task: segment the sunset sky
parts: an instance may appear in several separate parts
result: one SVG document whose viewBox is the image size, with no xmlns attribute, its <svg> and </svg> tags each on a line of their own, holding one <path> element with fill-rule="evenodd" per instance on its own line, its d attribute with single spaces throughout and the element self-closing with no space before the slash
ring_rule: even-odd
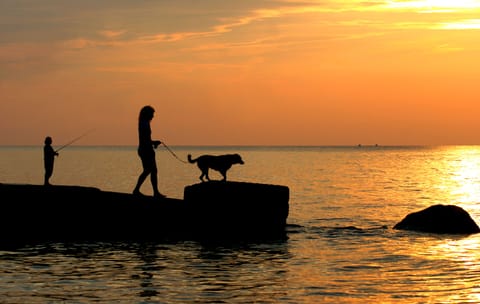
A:
<svg viewBox="0 0 480 304">
<path fill-rule="evenodd" d="M 257 0 L 228 1 L 222 0 L 134 0 L 0 0 L 0 145 L 42 145 L 45 135 L 53 136 L 54 145 L 61 145 L 89 130 L 95 129 L 77 143 L 88 145 L 135 145 L 137 141 L 137 117 L 141 107 L 148 104 L 156 109 L 152 127 L 153 137 L 171 145 L 354 145 L 358 144 L 407 145 L 480 144 L 480 0 L 369 1 Z"/>
</svg>

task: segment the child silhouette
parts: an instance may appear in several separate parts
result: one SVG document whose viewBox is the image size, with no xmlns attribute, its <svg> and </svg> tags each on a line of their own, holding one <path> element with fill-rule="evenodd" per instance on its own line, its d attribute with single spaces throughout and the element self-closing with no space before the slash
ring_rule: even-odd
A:
<svg viewBox="0 0 480 304">
<path fill-rule="evenodd" d="M 48 135 L 45 139 L 44 144 L 44 168 L 45 168 L 44 183 L 45 187 L 50 185 L 49 180 L 53 173 L 54 161 L 55 156 L 56 156 L 60 155 L 51 146 L 52 142 L 52 138 Z"/>
</svg>

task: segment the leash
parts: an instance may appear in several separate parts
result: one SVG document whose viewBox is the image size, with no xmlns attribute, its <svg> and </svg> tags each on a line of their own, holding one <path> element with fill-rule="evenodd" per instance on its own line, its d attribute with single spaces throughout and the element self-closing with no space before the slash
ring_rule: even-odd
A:
<svg viewBox="0 0 480 304">
<path fill-rule="evenodd" d="M 162 140 L 161 144 L 175 157 L 175 158 L 184 163 L 189 163 L 179 158 L 163 141 Z"/>
</svg>

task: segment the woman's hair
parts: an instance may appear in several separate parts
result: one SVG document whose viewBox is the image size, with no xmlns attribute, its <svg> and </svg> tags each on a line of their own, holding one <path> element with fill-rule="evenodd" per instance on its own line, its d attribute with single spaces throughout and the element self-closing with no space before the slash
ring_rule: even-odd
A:
<svg viewBox="0 0 480 304">
<path fill-rule="evenodd" d="M 154 108 L 148 105 L 142 108 L 139 115 L 139 120 L 148 120 L 152 118 L 153 117 L 153 113 L 155 112 Z"/>
<path fill-rule="evenodd" d="M 49 136 L 47 136 L 44 141 L 44 143 L 49 145 L 50 144 L 52 143 L 52 138 Z"/>
</svg>

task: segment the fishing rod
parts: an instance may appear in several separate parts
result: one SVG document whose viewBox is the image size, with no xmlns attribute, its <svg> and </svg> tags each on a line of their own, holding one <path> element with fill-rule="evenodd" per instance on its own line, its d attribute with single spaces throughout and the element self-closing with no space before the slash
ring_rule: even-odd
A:
<svg viewBox="0 0 480 304">
<path fill-rule="evenodd" d="M 69 146 L 75 142 L 86 136 L 86 135 L 90 133 L 95 129 L 91 129 L 81 135 L 75 138 L 66 144 L 62 146 L 56 150 L 54 151 L 57 152 Z"/>
<path fill-rule="evenodd" d="M 176 158 L 180 161 L 184 163 L 189 163 L 187 162 L 186 161 L 179 158 L 163 141 L 162 140 L 161 144 Z"/>
</svg>

